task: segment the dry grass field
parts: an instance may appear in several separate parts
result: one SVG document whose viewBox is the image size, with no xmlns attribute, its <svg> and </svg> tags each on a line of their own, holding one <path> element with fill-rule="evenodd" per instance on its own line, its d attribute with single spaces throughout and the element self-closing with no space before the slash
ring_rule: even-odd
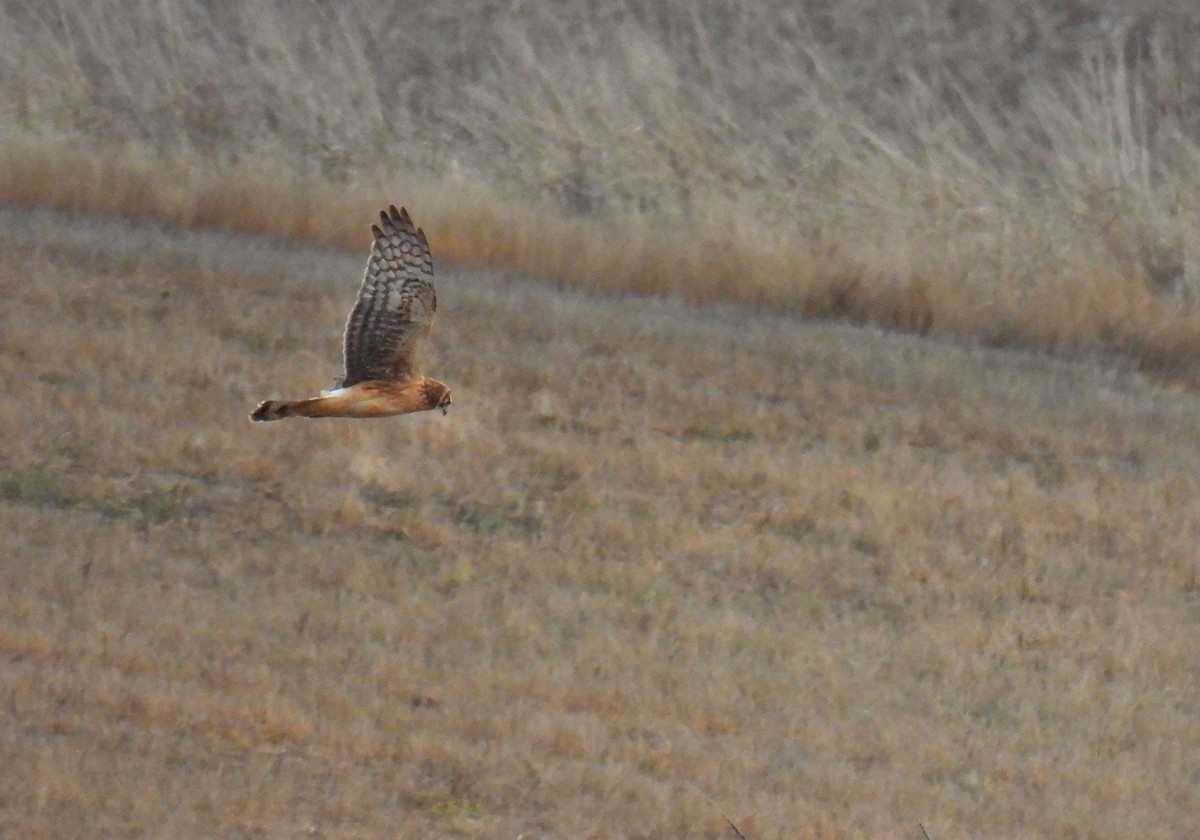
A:
<svg viewBox="0 0 1200 840">
<path fill-rule="evenodd" d="M 1200 96 L 1200 15 L 1193 0 L 754 0 L 448 0 L 380 4 L 215 0 L 0 1 L 0 744 L 0 838 L 524 838 L 528 840 L 880 838 L 1185 838 L 1200 820 Z M 307 396 L 339 375 L 341 329 L 361 272 L 375 212 L 404 203 L 431 236 L 441 308 L 428 371 L 455 390 L 450 415 L 252 425 L 246 415 L 261 398 Z"/>
<path fill-rule="evenodd" d="M 1200 398 L 1126 369 L 798 320 L 733 306 L 564 292 L 532 280 L 443 267 L 430 371 L 455 387 L 453 411 L 377 421 L 292 421 L 255 427 L 245 417 L 258 398 L 304 394 L 338 374 L 340 329 L 363 255 L 48 211 L 0 214 L 0 420 L 7 431 L 0 446 L 0 768 L 0 834 L 7 837 L 192 837 L 733 838 L 724 813 L 750 838 L 931 837 L 1180 838 L 1200 814 L 1200 616 L 1196 548 L 1200 535 Z"/>
</svg>

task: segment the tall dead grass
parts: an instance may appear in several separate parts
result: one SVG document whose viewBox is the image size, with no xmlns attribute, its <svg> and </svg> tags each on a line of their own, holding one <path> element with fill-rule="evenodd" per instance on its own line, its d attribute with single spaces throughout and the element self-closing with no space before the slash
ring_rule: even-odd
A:
<svg viewBox="0 0 1200 840">
<path fill-rule="evenodd" d="M 442 258 L 506 267 L 588 287 L 741 301 L 802 312 L 1070 352 L 1117 351 L 1157 368 L 1185 368 L 1200 346 L 1200 265 L 1191 233 L 1200 225 L 1200 61 L 1193 52 L 1200 16 L 1189 4 L 1054 2 L 938 2 L 902 8 L 881 1 L 826 9 L 826 4 L 608 3 L 506 4 L 483 2 L 403 5 L 374 13 L 316 2 L 253 5 L 172 0 L 129 4 L 110 1 L 92 4 L 6 5 L 0 18 L 4 137 L 0 198 L 12 202 L 92 207 L 107 212 L 361 246 L 363 221 L 381 200 L 406 202 L 436 238 Z"/>
</svg>

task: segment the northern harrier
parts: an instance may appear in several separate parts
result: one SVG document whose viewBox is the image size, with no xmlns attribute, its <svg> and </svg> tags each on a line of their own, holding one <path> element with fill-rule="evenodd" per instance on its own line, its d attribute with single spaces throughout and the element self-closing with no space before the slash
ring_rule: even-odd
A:
<svg viewBox="0 0 1200 840">
<path fill-rule="evenodd" d="M 332 391 L 322 392 L 321 396 L 295 401 L 268 400 L 259 404 L 249 417 L 254 421 L 266 421 L 292 417 L 382 417 L 440 408 L 444 415 L 451 402 L 451 391 L 446 385 L 419 373 L 420 354 L 432 326 L 437 301 L 432 281 L 432 261 L 424 231 L 415 228 L 406 210 L 391 206 L 380 214 L 381 225 L 372 225 L 374 240 L 357 300 L 350 313 L 344 335 L 344 376 Z"/>
</svg>

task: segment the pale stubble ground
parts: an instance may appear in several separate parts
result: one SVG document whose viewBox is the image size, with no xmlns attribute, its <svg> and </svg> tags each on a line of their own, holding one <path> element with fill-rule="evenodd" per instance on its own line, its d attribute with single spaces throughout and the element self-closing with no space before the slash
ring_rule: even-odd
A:
<svg viewBox="0 0 1200 840">
<path fill-rule="evenodd" d="M 338 371 L 341 327 L 361 270 L 361 256 L 50 213 L 0 212 L 0 419 L 6 431 L 0 444 L 0 835 L 18 837 L 733 837 L 722 811 L 750 838 L 919 836 L 921 822 L 931 837 L 1186 837 L 1200 808 L 1200 597 L 1196 585 L 1200 459 L 1196 394 L 1102 360 L 1066 362 L 728 308 L 691 308 L 671 301 L 565 294 L 532 281 L 438 267 L 441 309 L 428 372 L 455 387 L 453 412 L 367 422 L 246 422 L 255 401 L 327 388 Z"/>
</svg>

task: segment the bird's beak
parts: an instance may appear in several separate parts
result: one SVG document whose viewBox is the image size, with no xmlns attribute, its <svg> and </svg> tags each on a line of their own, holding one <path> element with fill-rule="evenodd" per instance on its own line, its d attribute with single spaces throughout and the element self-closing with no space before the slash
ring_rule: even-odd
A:
<svg viewBox="0 0 1200 840">
<path fill-rule="evenodd" d="M 441 409 L 443 416 L 446 416 L 448 413 L 448 407 L 446 406 L 442 406 Z"/>
</svg>

